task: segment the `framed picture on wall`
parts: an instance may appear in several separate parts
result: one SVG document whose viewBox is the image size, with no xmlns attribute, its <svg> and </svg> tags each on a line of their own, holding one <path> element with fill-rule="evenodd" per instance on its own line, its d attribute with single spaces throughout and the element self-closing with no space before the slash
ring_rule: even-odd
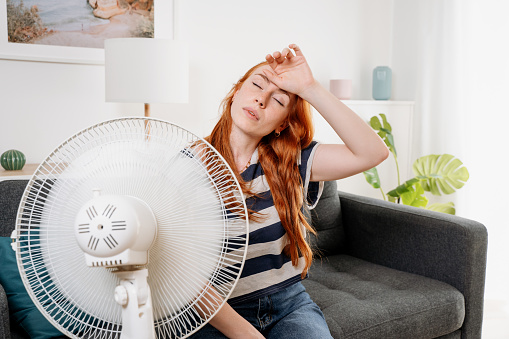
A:
<svg viewBox="0 0 509 339">
<path fill-rule="evenodd" d="M 161 0 L 8 0 L 0 0 L 0 59 L 23 60 L 45 62 L 74 63 L 85 64 L 104 64 L 104 40 L 111 38 L 136 37 L 156 38 L 171 38 L 174 10 L 173 1 Z"/>
</svg>

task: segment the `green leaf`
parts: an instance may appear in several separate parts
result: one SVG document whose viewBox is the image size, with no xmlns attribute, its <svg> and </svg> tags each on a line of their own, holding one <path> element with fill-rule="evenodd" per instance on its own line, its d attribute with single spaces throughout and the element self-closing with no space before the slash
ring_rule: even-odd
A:
<svg viewBox="0 0 509 339">
<path fill-rule="evenodd" d="M 381 121 L 378 116 L 371 117 L 369 125 L 375 130 L 382 140 L 383 140 L 395 157 L 397 157 L 397 153 L 394 140 L 394 136 L 392 134 L 392 128 L 387 119 L 385 114 L 380 113 Z"/>
<path fill-rule="evenodd" d="M 378 114 L 382 117 L 383 124 L 383 128 L 387 130 L 391 133 L 392 133 L 392 128 L 390 124 L 388 122 L 385 114 L 383 113 Z"/>
<path fill-rule="evenodd" d="M 381 131 L 385 132 L 385 137 L 384 141 L 391 151 L 397 158 L 397 153 L 395 145 L 394 138 L 392 134 L 389 130 L 382 128 Z"/>
<path fill-rule="evenodd" d="M 385 139 L 387 134 L 383 131 L 381 129 L 377 134 L 381 137 L 379 138 Z"/>
<path fill-rule="evenodd" d="M 375 130 L 380 130 L 382 126 L 382 125 L 378 117 L 377 116 L 373 116 L 370 120 L 370 126 Z"/>
<path fill-rule="evenodd" d="M 372 168 L 363 172 L 367 182 L 374 188 L 378 190 L 381 186 L 380 180 L 376 166 Z"/>
<path fill-rule="evenodd" d="M 455 215 L 455 206 L 453 202 L 449 202 L 447 203 L 435 203 L 427 207 L 428 210 Z"/>
<path fill-rule="evenodd" d="M 401 195 L 405 193 L 410 192 L 410 190 L 414 184 L 419 182 L 421 180 L 417 178 L 411 178 L 413 179 L 408 180 L 394 189 L 388 192 L 387 195 L 396 198 L 400 197 Z"/>
<path fill-rule="evenodd" d="M 408 187 L 408 191 L 401 194 L 401 200 L 403 204 L 416 207 L 423 208 L 427 206 L 428 202 L 428 198 L 424 196 L 424 190 L 419 182 L 415 182 L 413 186 Z"/>
<path fill-rule="evenodd" d="M 458 189 L 464 186 L 465 182 L 469 179 L 469 174 L 466 168 L 460 160 L 449 154 L 433 155 L 424 156 L 416 160 L 413 165 L 413 170 L 417 177 L 425 181 L 422 184 L 424 190 L 430 192 L 435 195 L 449 194 L 453 193 Z"/>
</svg>

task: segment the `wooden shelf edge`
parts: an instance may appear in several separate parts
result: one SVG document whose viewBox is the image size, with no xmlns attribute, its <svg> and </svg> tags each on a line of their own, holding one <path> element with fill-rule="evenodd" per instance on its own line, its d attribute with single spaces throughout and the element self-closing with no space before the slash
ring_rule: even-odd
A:
<svg viewBox="0 0 509 339">
<path fill-rule="evenodd" d="M 15 179 L 19 177 L 28 177 L 32 176 L 35 171 L 39 165 L 40 164 L 25 164 L 25 165 L 22 170 L 14 170 L 16 171 L 4 170 L 6 169 L 0 167 L 0 177 L 2 180 L 11 179 Z"/>
</svg>

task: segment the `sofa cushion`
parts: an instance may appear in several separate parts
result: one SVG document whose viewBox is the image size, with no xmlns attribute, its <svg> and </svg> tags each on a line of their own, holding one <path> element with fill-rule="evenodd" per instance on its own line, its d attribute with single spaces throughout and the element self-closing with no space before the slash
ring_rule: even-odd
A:
<svg viewBox="0 0 509 339">
<path fill-rule="evenodd" d="M 8 311 L 9 313 L 7 298 L 4 290 L 2 285 L 0 283 L 0 338 L 8 338 L 10 337 L 9 328 L 9 316 Z"/>
<path fill-rule="evenodd" d="M 0 182 L 0 204 L 1 208 L 0 219 L 0 237 L 9 237 L 14 229 L 16 220 L 18 206 L 28 181 L 29 180 L 4 180 Z"/>
<path fill-rule="evenodd" d="M 343 253 L 345 245 L 345 237 L 344 230 L 341 219 L 341 209 L 340 202 L 337 190 L 337 185 L 336 181 L 329 181 L 324 183 L 323 191 L 319 201 L 315 208 L 310 211 L 312 221 L 312 225 L 317 232 L 317 236 L 310 235 L 309 241 L 311 246 L 319 256 Z"/>
<path fill-rule="evenodd" d="M 463 295 L 450 285 L 439 281 L 374 264 L 346 255 L 333 255 L 316 262 L 312 265 L 308 278 L 303 282 L 312 298 L 322 309 L 334 338 L 360 338 L 364 339 L 375 338 L 433 338 L 453 332 L 461 327 L 464 319 L 465 308 Z"/>
<path fill-rule="evenodd" d="M 0 283 L 3 287 L 7 296 L 9 307 L 10 317 L 24 329 L 29 334 L 31 339 L 62 338 L 66 337 L 52 325 L 49 322 L 40 312 L 30 298 L 24 286 L 19 273 L 16 261 L 15 254 L 10 245 L 11 239 L 7 237 L 0 237 L 0 264 L 2 268 L 0 271 Z"/>
</svg>

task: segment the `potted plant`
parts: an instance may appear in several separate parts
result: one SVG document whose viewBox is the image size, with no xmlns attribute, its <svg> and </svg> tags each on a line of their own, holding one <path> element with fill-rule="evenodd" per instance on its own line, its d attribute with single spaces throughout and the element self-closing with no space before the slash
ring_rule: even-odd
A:
<svg viewBox="0 0 509 339">
<path fill-rule="evenodd" d="M 369 124 L 379 135 L 388 147 L 394 158 L 396 165 L 398 186 L 385 194 L 381 186 L 381 181 L 376 167 L 364 172 L 365 177 L 368 183 L 373 187 L 380 190 L 384 200 L 427 209 L 450 214 L 455 214 L 455 207 L 453 202 L 443 203 L 435 203 L 428 206 L 429 200 L 425 195 L 425 192 L 429 192 L 435 195 L 452 194 L 463 186 L 469 178 L 469 173 L 467 169 L 460 160 L 449 154 L 442 154 L 438 155 L 434 154 L 424 156 L 417 159 L 413 164 L 414 177 L 401 183 L 400 176 L 399 166 L 392 128 L 387 119 L 385 114 L 382 113 L 378 116 L 374 116 L 370 119 Z"/>
</svg>

